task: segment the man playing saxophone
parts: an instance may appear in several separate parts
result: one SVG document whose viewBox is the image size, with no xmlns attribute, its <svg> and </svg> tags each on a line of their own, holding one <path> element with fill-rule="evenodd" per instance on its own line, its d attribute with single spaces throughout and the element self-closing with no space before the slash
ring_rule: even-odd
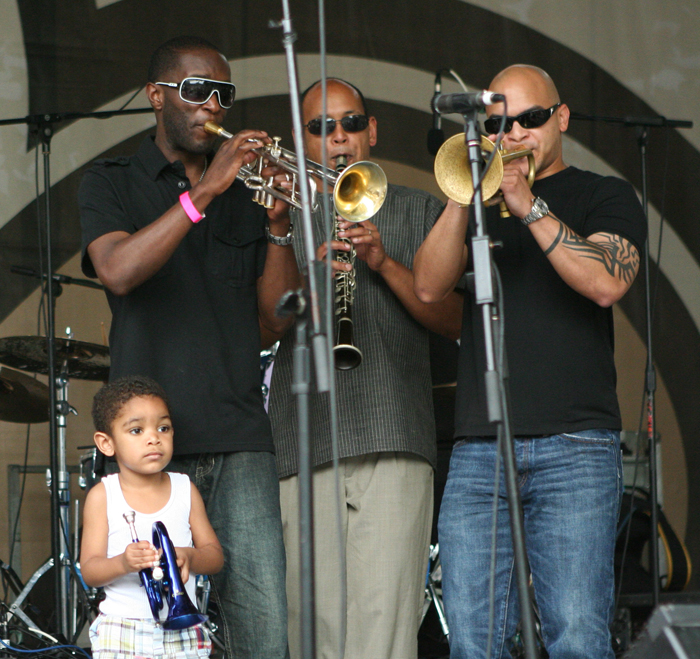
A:
<svg viewBox="0 0 700 659">
<path fill-rule="evenodd" d="M 311 425 L 314 499 L 317 657 L 336 657 L 341 640 L 345 645 L 345 659 L 408 659 L 417 657 L 417 641 L 433 509 L 433 468 L 437 459 L 428 347 L 428 328 L 456 340 L 460 330 L 462 296 L 455 291 L 434 307 L 420 302 L 414 294 L 411 267 L 414 254 L 442 211 L 442 204 L 426 192 L 390 185 L 382 208 L 370 219 L 355 224 L 340 220 L 330 249 L 347 255 L 354 246 L 356 258 L 333 261 L 334 270 L 348 274 L 354 267 L 355 288 L 352 312 L 355 345 L 362 353 L 362 363 L 354 369 L 336 371 L 340 457 L 341 511 L 346 564 L 340 565 L 338 542 L 328 400 L 327 394 L 311 397 Z M 273 373 L 270 408 L 277 458 L 287 561 L 290 652 L 293 659 L 299 656 L 299 569 L 298 530 L 297 417 L 291 389 L 293 336 L 287 334 L 281 342 Z M 344 160 L 348 165 L 368 159 L 377 139 L 377 120 L 368 114 L 362 92 L 344 80 L 330 79 L 327 86 L 327 138 L 324 146 L 321 132 L 322 91 L 320 82 L 311 86 L 303 95 L 304 140 L 309 159 L 321 163 L 324 147 L 330 169 Z M 342 571 L 347 575 L 347 634 L 341 639 L 339 585 Z M 314 212 L 313 223 L 319 259 L 327 255 L 321 209 Z M 296 240 L 294 246 L 301 263 L 304 241 Z"/>
</svg>

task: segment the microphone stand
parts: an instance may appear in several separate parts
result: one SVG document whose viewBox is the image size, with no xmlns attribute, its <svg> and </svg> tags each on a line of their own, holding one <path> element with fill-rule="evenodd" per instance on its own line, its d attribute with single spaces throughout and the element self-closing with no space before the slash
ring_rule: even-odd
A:
<svg viewBox="0 0 700 659">
<path fill-rule="evenodd" d="M 647 416 L 647 441 L 649 456 L 649 473 L 651 514 L 650 547 L 651 578 L 652 584 L 652 602 L 654 609 L 659 605 L 660 578 L 658 536 L 658 493 L 655 398 L 656 388 L 656 372 L 653 357 L 653 335 L 652 331 L 649 238 L 645 241 L 643 258 L 645 267 L 645 311 L 647 354 L 645 374 L 645 392 Z M 694 122 L 683 120 L 673 120 L 660 116 L 638 117 L 631 116 L 621 117 L 600 116 L 571 113 L 572 119 L 617 123 L 636 128 L 637 142 L 639 147 L 641 168 L 642 204 L 647 226 L 647 237 L 649 225 L 647 179 L 647 148 L 650 128 L 656 127 L 665 128 L 692 128 Z"/>
<path fill-rule="evenodd" d="M 321 306 L 323 297 L 319 281 L 324 283 L 324 265 L 315 259 L 309 179 L 306 163 L 297 66 L 294 46 L 297 36 L 292 27 L 288 0 L 282 0 L 283 17 L 281 21 L 270 21 L 269 27 L 282 28 L 287 67 L 293 130 L 298 170 L 304 245 L 307 258 L 306 291 L 287 292 L 277 305 L 278 315 L 296 315 L 296 323 L 292 392 L 296 395 L 298 419 L 298 466 L 300 525 L 301 659 L 312 659 L 316 658 L 315 639 L 314 554 L 312 500 L 312 473 L 309 426 L 310 368 L 310 343 L 313 350 L 317 392 L 325 392 L 330 390 L 329 348 L 324 330 Z"/>
<path fill-rule="evenodd" d="M 59 375 L 56 369 L 55 346 L 55 288 L 47 282 L 55 281 L 53 270 L 51 209 L 50 147 L 56 123 L 91 117 L 96 118 L 106 118 L 117 115 L 151 112 L 151 108 L 138 109 L 92 112 L 50 113 L 0 120 L 0 126 L 26 123 L 36 134 L 42 145 L 44 184 L 45 271 L 41 276 L 46 282 L 47 346 L 49 400 L 49 419 L 51 515 L 51 553 L 53 558 L 54 572 L 55 631 L 66 639 L 70 638 L 68 602 L 66 586 L 66 570 L 70 568 L 67 524 L 62 524 L 62 520 L 67 520 L 70 501 L 69 481 L 70 477 L 65 465 L 65 460 L 59 449 L 59 417 L 63 418 L 57 398 L 57 382 Z"/>
<path fill-rule="evenodd" d="M 513 446 L 510 403 L 507 379 L 507 365 L 505 352 L 496 360 L 496 346 L 494 337 L 501 334 L 503 320 L 499 315 L 494 286 L 493 265 L 490 239 L 485 230 L 484 204 L 481 186 L 482 174 L 481 140 L 477 119 L 477 108 L 463 113 L 465 124 L 465 136 L 474 187 L 473 205 L 475 220 L 475 233 L 471 240 L 472 255 L 474 266 L 476 303 L 481 306 L 485 342 L 486 364 L 485 382 L 489 422 L 497 423 L 504 469 L 515 563 L 517 584 L 520 603 L 524 650 L 526 659 L 537 659 L 533 611 L 529 605 L 528 570 L 524 538 L 522 507 L 517 484 L 517 470 Z M 498 360 L 502 366 L 502 372 L 498 371 Z"/>
</svg>

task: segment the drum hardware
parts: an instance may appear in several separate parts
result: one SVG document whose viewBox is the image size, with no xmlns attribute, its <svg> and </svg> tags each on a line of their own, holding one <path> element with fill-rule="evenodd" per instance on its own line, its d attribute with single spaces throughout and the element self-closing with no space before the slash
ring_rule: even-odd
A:
<svg viewBox="0 0 700 659">
<path fill-rule="evenodd" d="M 106 347 L 74 340 L 69 326 L 66 330 L 66 338 L 54 338 L 54 354 L 57 374 L 53 383 L 55 418 L 55 449 L 57 469 L 47 469 L 47 486 L 53 491 L 56 487 L 58 503 L 57 520 L 59 557 L 57 582 L 60 589 L 56 599 L 60 602 L 60 611 L 56 611 L 56 620 L 61 622 L 59 632 L 68 640 L 77 633 L 78 618 L 76 612 L 79 603 L 77 599 L 88 590 L 81 578 L 77 564 L 77 533 L 79 512 L 76 508 L 75 534 L 71 544 L 70 501 L 70 477 L 66 463 L 66 424 L 68 415 L 78 412 L 68 401 L 69 378 L 103 381 L 109 376 L 109 351 Z M 37 336 L 19 336 L 0 339 L 0 363 L 19 369 L 49 375 L 51 369 L 46 338 Z M 21 391 L 21 384 L 29 393 L 29 400 L 49 408 L 51 387 L 47 387 L 46 403 L 41 403 L 44 386 L 22 373 L 6 377 L 15 371 L 0 369 L 0 381 L 6 390 L 8 380 L 14 392 Z M 37 571 L 27 585 L 30 590 L 41 574 L 57 563 L 53 555 L 47 568 L 48 562 Z"/>
<path fill-rule="evenodd" d="M 431 605 L 434 605 L 443 635 L 449 642 L 449 629 L 442 599 L 442 578 L 441 565 L 439 555 L 439 544 L 430 545 L 428 568 L 426 578 L 425 596 L 421 618 L 421 625 Z"/>
</svg>

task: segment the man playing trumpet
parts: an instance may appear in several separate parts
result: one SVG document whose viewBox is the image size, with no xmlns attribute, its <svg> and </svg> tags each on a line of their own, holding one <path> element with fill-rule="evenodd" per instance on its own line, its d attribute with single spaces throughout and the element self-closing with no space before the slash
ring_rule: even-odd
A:
<svg viewBox="0 0 700 659">
<path fill-rule="evenodd" d="M 512 218 L 499 218 L 497 207 L 487 211 L 487 234 L 503 246 L 492 253 L 501 275 L 515 450 L 528 556 L 545 645 L 551 659 L 613 659 L 609 629 L 614 601 L 613 560 L 618 510 L 622 487 L 619 436 L 621 422 L 615 387 L 612 305 L 626 293 L 635 278 L 646 233 L 644 215 L 633 188 L 625 182 L 565 165 L 562 155 L 562 135 L 568 128 L 569 112 L 550 77 L 536 66 L 514 65 L 497 74 L 489 89 L 507 97 L 504 146 L 523 145 L 533 151 L 537 177 L 531 190 L 527 184 L 525 158 L 506 163 L 501 189 Z M 439 522 L 444 598 L 450 631 L 451 658 L 479 659 L 486 656 L 489 615 L 490 548 L 497 427 L 488 421 L 484 386 L 485 360 L 481 310 L 472 299 L 465 304 L 460 351 L 454 447 Z M 468 208 L 459 215 L 443 215 L 419 250 L 414 265 L 416 294 L 426 302 L 443 300 L 466 270 L 470 269 Z M 510 657 L 509 642 L 515 633 L 519 610 L 517 590 L 513 582 L 513 555 L 503 477 L 499 497 L 495 616 L 491 657 Z M 503 113 L 503 103 L 489 107 L 486 132 L 497 132 Z"/>
<path fill-rule="evenodd" d="M 340 493 L 345 565 L 340 565 L 328 402 L 327 395 L 314 395 L 311 405 L 314 499 L 317 656 L 324 659 L 337 658 L 339 643 L 345 643 L 345 659 L 415 659 L 429 545 L 433 504 L 433 468 L 437 459 L 428 348 L 427 328 L 457 339 L 462 297 L 453 291 L 438 305 L 423 304 L 414 294 L 411 267 L 414 254 L 442 210 L 442 204 L 426 192 L 390 185 L 383 207 L 371 219 L 355 224 L 340 221 L 338 238 L 330 249 L 346 253 L 355 246 L 356 293 L 353 306 L 354 342 L 363 355 L 361 364 L 352 370 L 336 371 L 340 459 Z M 297 417 L 291 389 L 293 337 L 288 334 L 281 342 L 273 372 L 270 407 L 277 455 L 286 550 L 290 651 L 293 659 L 299 656 L 299 587 Z M 322 91 L 320 82 L 306 90 L 303 100 L 304 139 L 309 159 L 321 163 L 324 148 L 332 169 L 342 156 L 348 165 L 368 159 L 378 131 L 376 119 L 368 114 L 363 96 L 355 86 L 338 79 L 327 80 L 327 139 L 324 145 L 321 134 Z M 347 634 L 341 639 L 339 575 L 347 574 Z M 319 258 L 327 254 L 321 210 L 314 214 L 315 245 L 320 245 Z M 334 270 L 348 272 L 350 264 L 333 261 Z M 301 250 L 304 243 L 297 241 L 294 249 Z"/>
<path fill-rule="evenodd" d="M 204 131 L 206 121 L 222 122 L 235 97 L 227 60 L 211 43 L 196 37 L 178 37 L 160 46 L 151 59 L 146 92 L 156 118 L 155 138 L 146 136 L 134 157 L 99 161 L 85 175 L 79 192 L 83 238 L 83 270 L 87 276 L 98 276 L 104 285 L 113 316 L 110 334 L 111 365 L 110 379 L 133 374 L 148 375 L 160 383 L 168 394 L 177 431 L 173 460 L 168 470 L 186 472 L 202 493 L 210 520 L 224 550 L 224 568 L 213 580 L 214 596 L 220 608 L 218 623 L 230 657 L 284 659 L 287 649 L 284 586 L 284 552 L 271 430 L 262 399 L 259 369 L 260 327 L 273 333 L 285 330 L 273 310 L 283 292 L 300 284 L 292 248 L 288 206 L 279 201 L 267 213 L 252 201 L 251 193 L 236 177 L 241 166 L 256 159 L 250 150 L 270 140 L 263 131 L 243 130 L 211 154 L 216 137 Z"/>
</svg>

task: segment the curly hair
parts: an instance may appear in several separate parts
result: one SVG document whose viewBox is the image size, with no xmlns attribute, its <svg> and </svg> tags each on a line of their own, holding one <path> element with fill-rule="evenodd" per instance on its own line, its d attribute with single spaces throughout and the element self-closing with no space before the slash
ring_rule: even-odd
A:
<svg viewBox="0 0 700 659">
<path fill-rule="evenodd" d="M 151 396 L 161 398 L 167 407 L 168 401 L 164 389 L 152 379 L 146 376 L 135 375 L 122 377 L 106 384 L 98 391 L 93 400 L 92 415 L 93 421 L 96 431 L 111 435 L 113 423 L 118 416 L 124 405 L 134 398 Z"/>
<path fill-rule="evenodd" d="M 220 50 L 213 44 L 205 39 L 200 37 L 183 35 L 169 40 L 157 48 L 151 58 L 148 70 L 148 76 L 147 81 L 154 83 L 161 79 L 168 73 L 179 65 L 180 57 L 182 53 L 195 51 L 212 51 L 221 54 Z"/>
</svg>

